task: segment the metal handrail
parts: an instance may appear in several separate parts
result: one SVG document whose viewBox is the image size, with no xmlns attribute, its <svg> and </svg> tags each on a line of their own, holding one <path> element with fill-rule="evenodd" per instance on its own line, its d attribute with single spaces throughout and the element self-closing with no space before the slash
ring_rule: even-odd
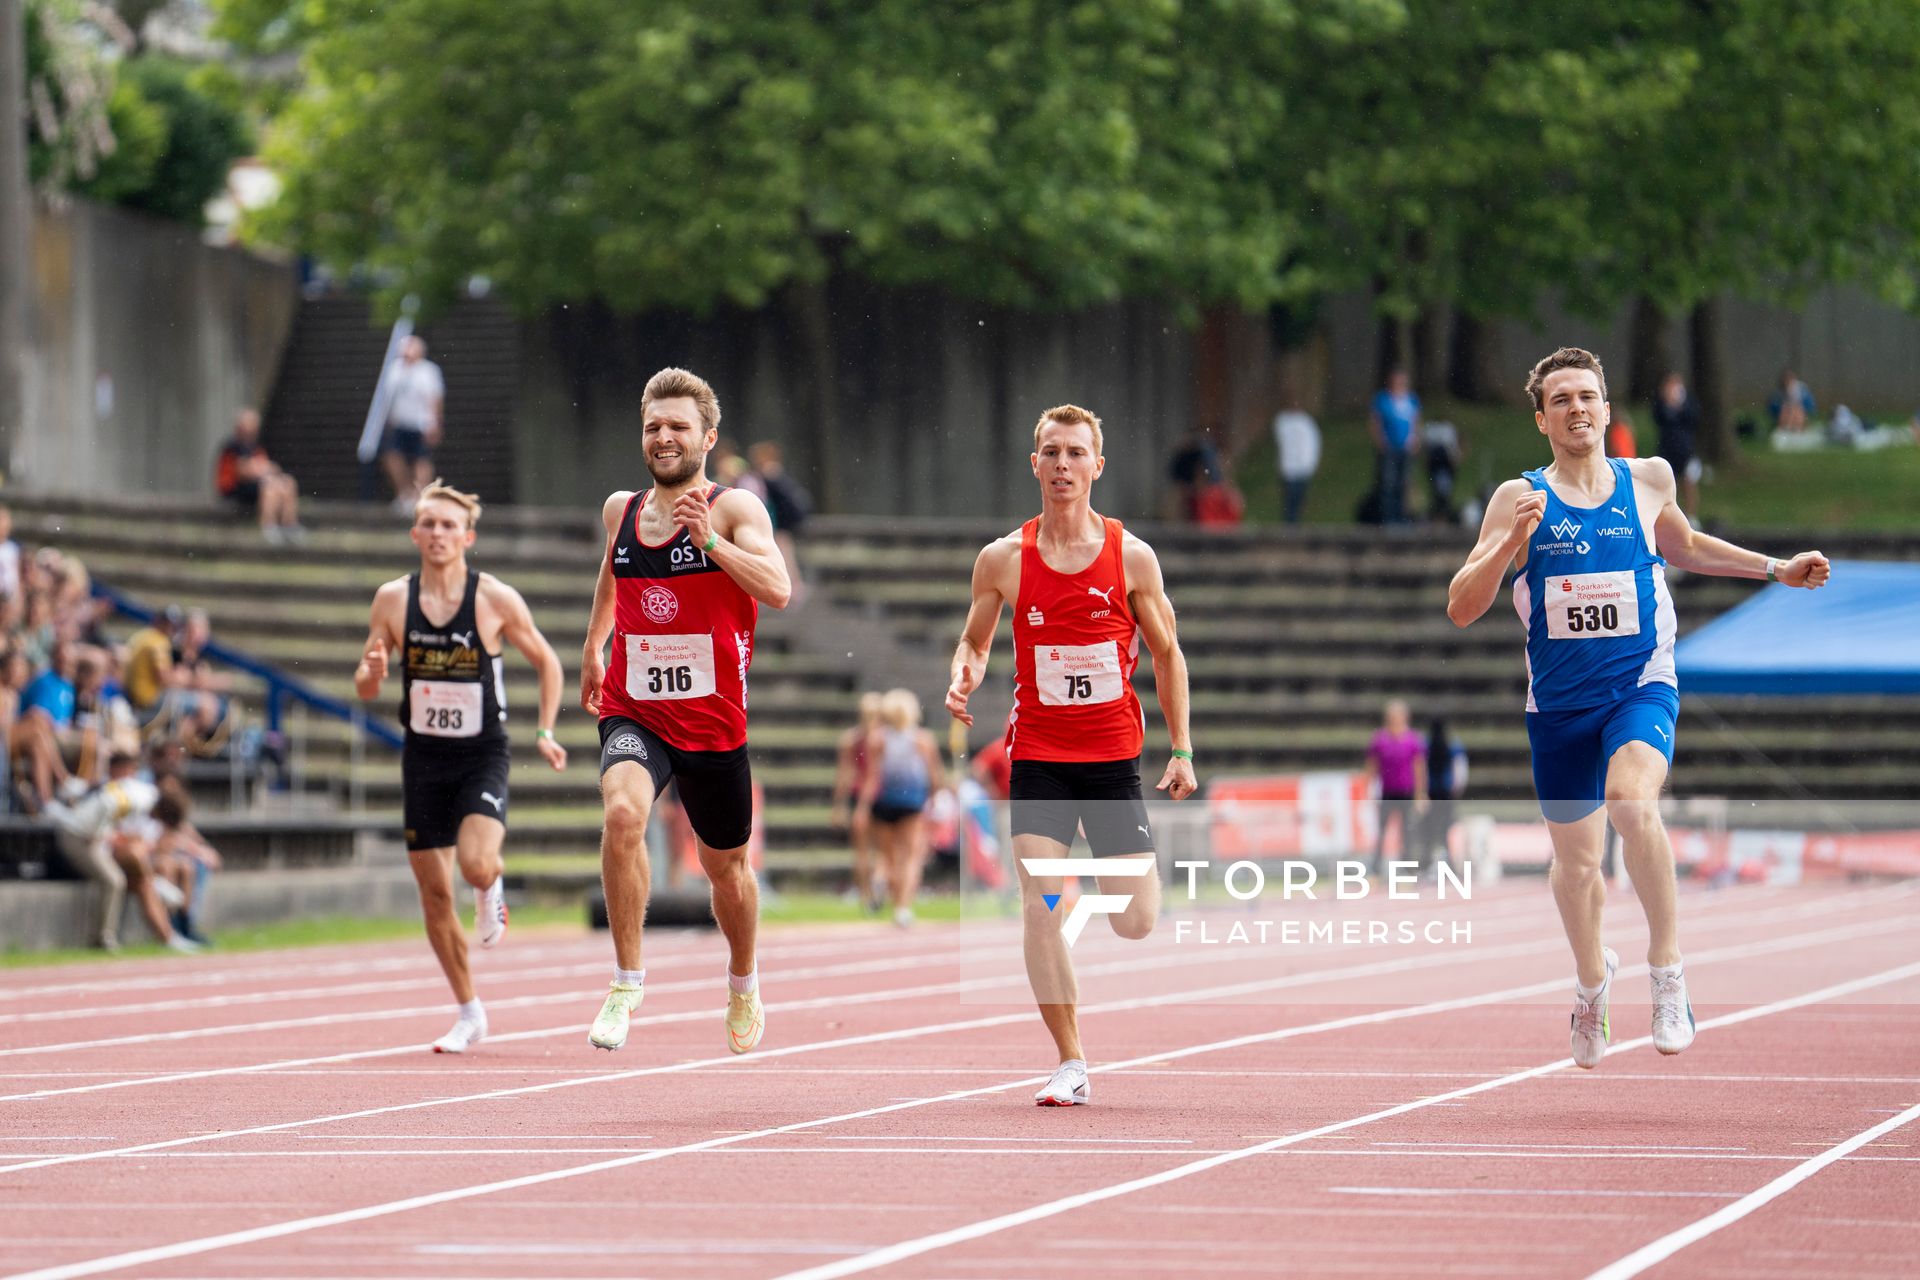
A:
<svg viewBox="0 0 1920 1280">
<path fill-rule="evenodd" d="M 266 728 L 273 732 L 280 732 L 287 703 L 291 701 L 347 723 L 387 746 L 400 750 L 405 740 L 397 727 L 367 717 L 363 707 L 325 695 L 267 662 L 211 639 L 204 652 L 221 663 L 262 680 L 266 685 Z M 157 612 L 109 585 L 95 581 L 92 594 L 111 603 L 117 613 L 144 624 L 151 623 Z M 358 743 L 361 736 L 356 732 L 353 740 Z"/>
</svg>

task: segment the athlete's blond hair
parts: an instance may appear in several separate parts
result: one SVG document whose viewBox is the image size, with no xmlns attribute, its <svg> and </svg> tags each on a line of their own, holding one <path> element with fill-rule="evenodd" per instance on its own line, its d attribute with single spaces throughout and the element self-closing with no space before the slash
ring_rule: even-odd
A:
<svg viewBox="0 0 1920 1280">
<path fill-rule="evenodd" d="M 1088 410 L 1073 404 L 1064 404 L 1047 410 L 1039 418 L 1034 429 L 1034 449 L 1037 454 L 1039 448 L 1041 432 L 1049 421 L 1070 425 L 1086 425 L 1091 428 L 1095 457 L 1103 456 L 1103 436 L 1100 418 Z"/>
<path fill-rule="evenodd" d="M 422 489 L 416 502 L 416 508 L 432 500 L 444 500 L 462 508 L 467 514 L 467 526 L 470 530 L 476 527 L 483 510 L 479 495 L 458 490 L 437 477 L 432 482 Z"/>
<path fill-rule="evenodd" d="M 895 688 L 882 695 L 880 718 L 882 723 L 895 730 L 904 730 L 920 725 L 922 718 L 921 702 L 911 690 L 904 688 Z"/>
<path fill-rule="evenodd" d="M 657 372 L 648 382 L 643 392 L 641 411 L 643 422 L 653 402 L 671 398 L 689 398 L 695 401 L 703 426 L 708 430 L 716 429 L 721 419 L 721 409 L 716 394 L 707 382 L 689 371 L 675 367 L 668 367 Z"/>
</svg>

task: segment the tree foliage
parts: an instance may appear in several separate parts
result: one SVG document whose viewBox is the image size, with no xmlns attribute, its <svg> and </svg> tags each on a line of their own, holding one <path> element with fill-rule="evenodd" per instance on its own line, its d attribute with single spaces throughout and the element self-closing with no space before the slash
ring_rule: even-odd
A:
<svg viewBox="0 0 1920 1280">
<path fill-rule="evenodd" d="M 59 0 L 30 0 L 26 13 L 30 176 L 41 191 L 71 192 L 199 225 L 206 201 L 223 187 L 231 163 L 252 148 L 251 133 L 236 107 L 199 89 L 195 70 L 161 55 L 120 56 L 133 45 L 129 17 L 144 18 L 147 5 L 126 4 L 126 14 Z"/>
<path fill-rule="evenodd" d="M 760 304 L 785 286 L 845 272 L 1025 307 L 1073 307 L 1134 295 L 1185 305 L 1299 303 L 1351 288 L 1375 288 L 1383 312 L 1404 317 L 1441 302 L 1480 316 L 1523 314 L 1547 293 L 1598 313 L 1643 293 L 1674 314 L 1724 290 L 1781 294 L 1833 279 L 1867 280 L 1891 298 L 1912 303 L 1920 172 L 1920 7 L 1907 0 L 1629 0 L 1549 14 L 1522 0 L 1148 0 L 1110 5 L 1008 0 L 931 7 L 912 0 L 827 0 L 796 7 L 759 0 L 388 0 L 224 0 L 221 30 L 251 50 L 300 53 L 303 82 L 275 126 L 270 155 L 289 181 L 284 199 L 256 230 L 338 262 L 371 266 L 402 290 L 447 297 L 474 272 L 501 282 L 524 307 L 597 297 L 624 309 Z"/>
</svg>

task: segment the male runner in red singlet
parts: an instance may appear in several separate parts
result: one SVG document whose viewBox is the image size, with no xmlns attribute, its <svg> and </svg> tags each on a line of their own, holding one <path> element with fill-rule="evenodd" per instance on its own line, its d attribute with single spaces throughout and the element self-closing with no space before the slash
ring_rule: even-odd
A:
<svg viewBox="0 0 1920 1280">
<path fill-rule="evenodd" d="M 642 445 L 654 488 L 612 493 L 602 508 L 607 541 L 584 647 L 581 705 L 599 718 L 604 815 L 603 880 L 616 956 L 615 978 L 588 1037 L 593 1046 L 614 1051 L 624 1046 L 631 1014 L 643 999 L 642 925 L 650 887 L 644 835 L 654 798 L 674 779 L 712 890 L 713 912 L 731 948 L 726 1025 L 730 1050 L 742 1054 L 757 1045 L 765 1029 L 755 959 L 759 891 L 746 852 L 752 821 L 752 785 L 746 743 L 746 679 L 759 603 L 785 608 L 792 588 L 765 507 L 753 494 L 711 483 L 704 471 L 722 413 L 708 383 L 684 370 L 668 367 L 651 378 L 642 395 Z M 602 655 L 611 634 L 613 643 L 610 669 Z"/>
<path fill-rule="evenodd" d="M 955 655 L 946 706 L 969 726 L 968 697 L 981 683 L 1002 605 L 1012 605 L 1016 700 L 1008 729 L 1013 845 L 1022 880 L 1025 963 L 1043 1020 L 1055 1041 L 1061 1064 L 1034 1100 L 1042 1106 L 1071 1106 L 1090 1102 L 1090 1089 L 1076 1021 L 1077 987 L 1060 923 L 1047 899 L 1058 903 L 1064 877 L 1028 874 L 1024 859 L 1065 859 L 1077 830 L 1083 828 L 1095 859 L 1146 858 L 1152 866 L 1154 845 L 1139 780 L 1145 718 L 1131 683 L 1142 638 L 1153 656 L 1156 688 L 1173 747 L 1157 789 L 1180 801 L 1196 790 L 1188 722 L 1188 676 L 1157 557 L 1148 545 L 1090 507 L 1090 489 L 1104 467 L 1100 419 L 1084 409 L 1067 404 L 1045 412 L 1036 425 L 1032 469 L 1041 486 L 1042 514 L 981 551 L 973 570 L 971 608 Z M 1144 939 L 1155 924 L 1160 898 L 1157 866 L 1147 877 L 1099 876 L 1102 894 L 1132 895 L 1127 909 L 1108 918 L 1122 938 Z"/>
<path fill-rule="evenodd" d="M 503 939 L 509 919 L 501 880 L 510 758 L 500 658 L 501 641 L 513 643 L 537 669 L 540 677 L 536 748 L 553 770 L 564 770 L 567 756 L 552 734 L 565 678 L 562 667 L 519 593 L 493 576 L 469 568 L 466 561 L 482 506 L 476 497 L 436 481 L 420 492 L 411 536 L 421 553 L 420 572 L 381 585 L 372 602 L 370 633 L 354 680 L 363 701 L 378 697 L 392 651 L 400 653 L 402 689 L 399 717 L 406 732 L 402 763 L 405 837 L 431 943 L 460 1005 L 455 1027 L 433 1044 L 434 1052 L 461 1053 L 486 1035 L 487 1021 L 471 980 L 465 939 L 453 905 L 455 865 L 476 893 L 476 931 L 484 948 Z"/>
</svg>

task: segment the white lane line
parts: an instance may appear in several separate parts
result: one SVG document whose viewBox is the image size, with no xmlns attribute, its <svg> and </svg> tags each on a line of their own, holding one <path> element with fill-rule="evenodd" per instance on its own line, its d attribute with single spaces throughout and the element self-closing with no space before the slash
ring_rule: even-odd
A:
<svg viewBox="0 0 1920 1280">
<path fill-rule="evenodd" d="M 422 1053 L 418 1042 L 397 1046 L 227 1067 L 199 1069 L 0 1096 L 0 1103 L 243 1074 L 263 1073 Z M 1920 886 L 1902 885 L 1892 890 L 1875 888 L 1745 916 L 1733 908 L 1702 913 L 1695 926 L 1710 929 L 1728 925 L 1748 929 L 1759 924 L 1805 919 L 1838 910 L 1857 910 L 1920 891 Z M 1333 977 L 1368 977 L 1403 971 L 1413 964 L 1459 964 L 1554 950 L 1561 945 L 1557 934 L 1541 942 L 1451 951 L 1432 958 L 1381 962 L 1333 972 Z M 1144 967 L 1162 968 L 1227 961 L 1229 956 L 1211 957 L 1204 951 L 1188 959 L 1124 963 L 1082 970 L 1084 975 L 1124 972 Z M 1274 983 L 1257 983 L 1217 989 L 1211 999 L 1278 989 L 1301 981 L 1318 982 L 1326 979 L 1310 974 Z M 578 1034 L 577 1024 L 560 1027 L 490 1035 L 494 1044 Z M 903 993 L 900 998 L 949 993 L 970 989 L 964 983 L 942 988 L 925 988 Z M 657 1021 L 686 1021 L 681 1015 L 663 1015 Z M 653 1024 L 656 1018 L 639 1019 L 638 1025 Z M 1883 933 L 1890 922 L 1872 927 Z M 865 999 L 850 999 L 849 1003 L 865 1003 Z"/>
<path fill-rule="evenodd" d="M 296 1059 L 143 1076 L 0 1096 L 1 1103 L 242 1074 L 276 1072 L 296 1068 L 423 1053 L 423 1046 L 417 1043 Z M 1297 974 L 1285 979 L 1212 989 L 1217 994 L 1232 995 L 1340 979 L 1379 976 L 1437 964 L 1467 964 L 1478 960 L 1533 954 L 1556 947 L 1552 938 L 1448 953 L 1438 957 L 1410 957 L 1315 973 Z M 805 1009 L 962 993 L 1024 983 L 1024 973 L 1012 973 L 990 980 L 976 980 L 779 1004 L 778 1009 Z M 1082 970 L 1083 977 L 1232 963 L 1232 957 L 1201 951 L 1179 960 L 1158 957 L 1088 966 Z M 489 1042 L 495 1044 L 579 1034 L 578 1023 L 564 1026 L 489 1035 Z M 706 1010 L 636 1018 L 636 1027 L 683 1022 L 707 1016 Z M 882 972 L 905 968 L 898 957 L 869 962 Z M 707 987 L 705 983 L 681 983 L 659 987 L 657 992 Z M 794 970 L 782 978 L 818 977 L 820 971 Z M 1791 913 L 1791 919 L 1825 912 L 1804 910 Z M 526 1003 L 551 1003 L 552 996 L 527 999 Z M 356 1015 L 326 1015 L 329 1020 L 352 1020 Z M 516 1002 L 495 1002 L 494 1009 Z M 443 1006 L 425 1012 L 445 1013 Z"/>
<path fill-rule="evenodd" d="M 567 1180 L 662 1159 L 764 1140 L 771 1137 L 847 1123 L 926 1106 L 1001 1093 L 1044 1083 L 1045 1075 L 1026 1078 L 867 1108 L 862 1110 L 743 1133 L 723 1135 L 697 1143 L 418 1196 L 118 1254 L 14 1275 L 6 1280 L 69 1280 L 139 1265 L 208 1253 L 228 1248 L 408 1212 L 415 1209 L 483 1197 L 500 1192 Z M 1237 1047 L 1256 1040 L 1278 1040 L 1361 1024 L 1394 1021 L 1433 1012 L 1520 998 L 1545 988 L 1565 985 L 1557 981 L 1422 1006 L 1334 1020 L 1314 1027 L 1288 1027 L 1256 1037 L 1242 1036 L 1210 1045 L 1190 1046 L 1113 1065 L 1119 1067 Z M 1440 1095 L 1267 1143 L 1178 1167 L 1192 1172 L 1428 1106 L 1450 1095 Z M 1767 1012 L 1778 1012 L 1891 982 L 1920 972 L 1920 963 L 1768 1005 Z M 1468 1096 L 1569 1066 L 1568 1058 L 1520 1074 L 1467 1087 L 1450 1096 Z M 868 1270 L 885 1263 L 872 1261 L 884 1254 L 905 1249 L 898 1257 L 913 1256 L 942 1246 L 914 1241 L 854 1260 L 853 1271 Z M 1718 954 L 1726 958 L 1789 949 L 1788 939 L 1775 939 L 1768 943 L 1726 948 Z M 1092 1200 L 1075 1197 L 1033 1210 L 990 1221 L 1018 1225 L 1009 1219 L 1028 1215 L 1047 1216 Z M 1171 1179 L 1163 1173 L 1152 1180 L 1139 1180 L 1092 1195 L 1099 1200 Z M 903 1032 L 848 1038 L 868 1044 L 919 1033 L 914 1028 Z M 1166 1002 L 1165 997 L 1111 1003 L 1110 1007 L 1145 1007 Z M 1613 1047 L 1615 1053 L 1651 1042 L 1649 1037 Z M 1799 936 L 1803 944 L 1841 930 Z M 1696 965 L 1708 963 L 1714 952 L 1691 956 Z M 663 1074 L 673 1067 L 635 1071 L 632 1075 Z M 979 1235 L 1005 1227 L 975 1223 Z M 943 1241 L 953 1232 L 923 1239 Z M 794 1046 L 791 1051 L 802 1052 L 817 1046 Z M 1717 1020 L 1710 1019 L 1700 1025 L 1710 1028 Z M 983 1019 L 998 1024 L 1012 1019 Z M 1749 1018 L 1766 1014 L 1747 1011 Z M 1176 1169 L 1172 1176 L 1187 1176 Z M 1746 1020 L 1732 1017 L 1720 1021 Z"/>
<path fill-rule="evenodd" d="M 444 991 L 446 979 L 429 958 L 415 957 L 405 967 L 424 969 L 420 976 L 329 985 L 312 982 L 314 975 L 296 967 L 272 980 L 285 980 L 292 985 L 268 990 L 188 997 L 109 1006 L 85 1006 L 0 1014 L 0 1024 L 29 1024 L 99 1017 L 163 1013 L 191 1009 L 228 1008 L 251 1004 L 315 1000 L 427 988 Z M 605 975 L 611 968 L 605 956 L 562 964 L 530 968 L 505 967 L 502 962 L 476 970 L 476 977 L 490 987 L 556 978 Z M 761 956 L 762 967 L 838 953 L 854 953 L 873 963 L 875 946 L 820 943 L 767 949 Z M 718 944 L 702 950 L 675 949 L 663 957 L 648 956 L 649 969 L 658 971 L 724 963 L 724 949 Z M 919 952 L 904 949 L 894 953 L 897 961 L 914 958 Z M 511 954 L 514 962 L 534 958 L 516 952 Z M 956 951 L 955 958 L 963 958 L 968 953 Z"/>
<path fill-rule="evenodd" d="M 87 1041 L 34 1045 L 0 1049 L 0 1057 L 34 1055 L 292 1029 L 447 1014 L 446 1002 L 426 1006 L 356 1011 L 198 1028 L 151 1032 Z M 872 958 L 787 971 L 770 971 L 770 976 L 799 979 L 826 978 L 892 972 L 911 967 L 959 964 L 969 954 L 965 951 L 943 951 L 915 959 L 904 956 Z M 548 992 L 534 995 L 485 1001 L 490 1010 L 511 1009 L 552 1004 L 555 994 Z M 715 989 L 716 981 L 709 978 L 648 985 L 650 995 Z M 605 966 L 575 969 L 576 976 L 605 972 Z"/>
<path fill-rule="evenodd" d="M 1160 1186 L 1252 1157 L 1427 1108 L 1437 1102 L 1462 1099 L 1572 1067 L 1571 1058 L 1563 1059 L 1428 1098 L 1384 1108 L 1374 1112 L 1219 1155 L 1211 1156 L 1153 1174 L 1066 1197 L 900 1243 L 840 1263 L 788 1273 L 782 1280 L 827 1280 L 868 1271 L 1063 1214 L 1080 1208 Z M 1920 963 L 1915 963 L 1699 1023 L 1702 1030 L 1764 1017 L 1920 975 Z M 1651 1044 L 1650 1035 L 1611 1046 L 1609 1056 Z"/>
<path fill-rule="evenodd" d="M 1920 1105 L 1915 1105 L 1807 1160 L 1768 1183 L 1718 1211 L 1650 1243 L 1592 1274 L 1589 1280 L 1628 1280 L 1714 1233 L 1746 1217 L 1859 1148 L 1920 1118 Z"/>
<path fill-rule="evenodd" d="M 1480 1196 L 1503 1197 L 1644 1198 L 1733 1199 L 1737 1193 L 1714 1191 L 1566 1189 L 1520 1188 L 1394 1187 L 1356 1186 L 1352 1187 L 1328 1187 L 1327 1191 L 1334 1194 L 1400 1197 L 1449 1197 Z"/>
<path fill-rule="evenodd" d="M 1024 1008 L 1021 1012 L 933 1024 L 759 1050 L 751 1058 L 730 1055 L 616 1072 L 593 1073 L 530 1085 L 412 1102 L 216 1133 L 198 1134 L 107 1151 L 80 1154 L 0 1166 L 0 1174 L 447 1105 L 520 1096 L 705 1068 L 728 1068 L 731 1064 L 1035 1021 L 1037 1012 Z M 1081 1007 L 1082 1016 L 1093 1013 L 1152 1008 L 1199 999 L 1326 982 L 1428 966 L 1435 961 L 1424 955 L 1353 966 L 1343 970 L 1293 974 L 1259 983 L 1238 983 Z M 787 1003 L 772 1007 L 797 1010 L 947 994 L 972 988 L 1026 981 L 1023 974 L 929 987 L 883 990 L 854 997 L 836 996 Z M 1166 967 L 1156 956 L 1083 969 L 1085 975 Z M 1859 927 L 1795 935 L 1768 945 L 1793 946 L 1792 937 L 1825 941 L 1831 933 L 1860 937 Z M 637 1025 L 712 1017 L 711 1009 L 635 1020 Z M 578 1033 L 578 1026 L 492 1037 L 495 1040 Z M 1526 953 L 1558 944 L 1551 941 L 1514 944 L 1504 950 Z M 1517 989 L 1530 994 L 1565 987 L 1562 979 Z M 396 1052 L 393 1049 L 338 1056 L 339 1058 Z M 1501 948 L 1484 953 L 1480 958 L 1498 958 Z M 63 1093 L 106 1088 L 98 1084 Z"/>
<path fill-rule="evenodd" d="M 548 1092 L 560 1089 L 714 1067 L 750 1060 L 731 1055 L 723 1058 L 696 1059 L 655 1067 L 577 1077 L 472 1094 L 433 1098 L 301 1120 L 157 1141 L 134 1146 L 0 1165 L 0 1175 L 143 1152 L 447 1105 Z M 1413 956 L 1338 970 L 1288 975 L 1280 978 L 1082 1006 L 1081 1015 L 1142 1009 L 1331 981 L 1363 972 L 1376 974 L 1432 965 L 1433 957 Z M 1565 989 L 1564 979 L 1554 979 L 1479 997 L 1466 997 L 1341 1018 L 1328 1022 L 1249 1035 L 1200 1047 L 1196 1052 L 1239 1046 L 1505 1001 Z M 1037 1017 L 1033 1011 L 873 1033 L 759 1051 L 752 1060 L 1010 1025 Z M 1895 919 L 1872 926 L 1848 925 L 1696 953 L 1690 958 L 1697 962 L 1748 957 L 1906 928 L 1906 921 Z M 1190 1056 L 1188 1051 L 1176 1050 L 1098 1067 L 1108 1071 Z M 1117 971 L 1155 965 L 1155 956 L 1143 960 L 1090 967 L 1086 972 Z M 860 998 L 829 997 L 785 1006 L 790 1008 L 855 1003 Z M 1517 943 L 1504 950 L 1534 950 L 1557 943 Z M 1479 954 L 1478 959 L 1499 958 L 1499 947 Z M 870 998 L 899 998 L 900 992 L 881 992 Z M 1629 976 L 1645 968 L 1639 966 L 1621 971 Z M 683 1015 L 660 1015 L 663 1019 L 684 1020 Z M 705 1010 L 685 1017 L 709 1016 Z M 577 1035 L 577 1026 L 561 1029 Z"/>
<path fill-rule="evenodd" d="M 1398 1140 L 1387 1141 L 1377 1140 L 1370 1144 L 1376 1147 L 1437 1147 L 1533 1151 L 1542 1150 L 1565 1151 L 1638 1151 L 1677 1152 L 1737 1152 L 1750 1150 L 1744 1146 L 1695 1146 L 1664 1144 L 1543 1144 L 1539 1143 L 1420 1141 Z"/>
</svg>

